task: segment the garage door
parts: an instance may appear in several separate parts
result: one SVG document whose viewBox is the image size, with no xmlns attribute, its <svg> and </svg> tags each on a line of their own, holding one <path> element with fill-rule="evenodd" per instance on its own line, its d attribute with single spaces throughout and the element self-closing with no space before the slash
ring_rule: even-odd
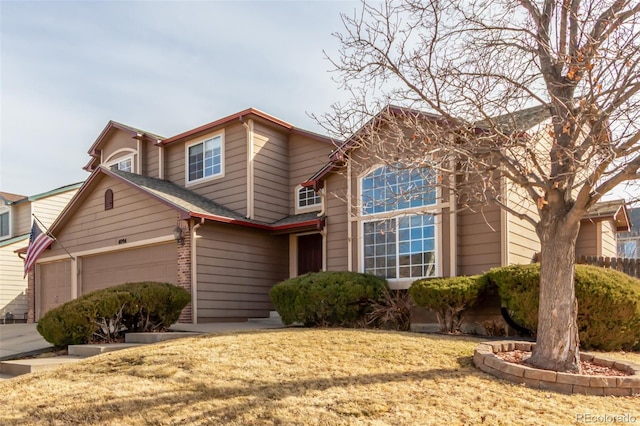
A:
<svg viewBox="0 0 640 426">
<path fill-rule="evenodd" d="M 126 250 L 82 258 L 82 265 L 81 280 L 82 294 L 127 282 L 148 281 L 157 281 L 177 284 L 177 248 L 175 243 L 170 243 L 129 250 Z"/>
<path fill-rule="evenodd" d="M 39 308 L 37 316 L 39 319 L 47 311 L 71 300 L 71 260 L 42 264 L 38 264 L 36 272 L 37 282 L 37 298 L 36 303 Z"/>
</svg>

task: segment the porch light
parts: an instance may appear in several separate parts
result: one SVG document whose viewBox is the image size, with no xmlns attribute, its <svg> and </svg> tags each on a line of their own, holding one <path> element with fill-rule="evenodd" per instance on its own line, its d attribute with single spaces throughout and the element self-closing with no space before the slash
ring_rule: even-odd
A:
<svg viewBox="0 0 640 426">
<path fill-rule="evenodd" d="M 182 245 L 180 246 L 184 245 L 185 239 L 183 235 L 183 231 L 181 227 L 177 226 L 176 226 L 173 232 L 174 238 L 178 244 Z"/>
</svg>

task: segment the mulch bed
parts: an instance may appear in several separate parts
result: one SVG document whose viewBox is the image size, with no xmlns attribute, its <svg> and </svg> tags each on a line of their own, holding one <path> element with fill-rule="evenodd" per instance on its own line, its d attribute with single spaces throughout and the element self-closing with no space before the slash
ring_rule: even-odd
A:
<svg viewBox="0 0 640 426">
<path fill-rule="evenodd" d="M 581 375 L 614 376 L 627 376 L 631 375 L 630 373 L 613 368 L 595 364 L 587 361 L 581 361 Z M 498 358 L 511 363 L 526 365 L 526 361 L 531 355 L 530 351 L 514 350 L 507 352 L 500 352 L 495 354 Z"/>
</svg>

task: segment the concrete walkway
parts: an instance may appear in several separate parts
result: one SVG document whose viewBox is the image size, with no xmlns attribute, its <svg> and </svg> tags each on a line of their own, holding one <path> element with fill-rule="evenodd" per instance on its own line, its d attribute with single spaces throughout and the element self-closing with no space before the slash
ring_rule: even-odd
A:
<svg viewBox="0 0 640 426">
<path fill-rule="evenodd" d="M 0 361 L 8 359 L 12 359 L 20 356 L 32 354 L 45 351 L 53 347 L 50 343 L 45 340 L 41 336 L 36 329 L 36 324 L 5 324 L 0 326 Z"/>
</svg>

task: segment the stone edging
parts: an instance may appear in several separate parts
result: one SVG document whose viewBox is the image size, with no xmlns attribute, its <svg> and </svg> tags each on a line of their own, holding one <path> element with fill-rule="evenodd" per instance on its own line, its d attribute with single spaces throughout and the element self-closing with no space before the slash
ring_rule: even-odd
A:
<svg viewBox="0 0 640 426">
<path fill-rule="evenodd" d="M 485 342 L 478 345 L 474 352 L 473 361 L 477 368 L 496 377 L 537 389 L 553 391 L 568 394 L 575 394 L 625 396 L 640 394 L 640 365 L 602 357 L 597 354 L 581 353 L 581 360 L 591 362 L 595 364 L 611 367 L 631 373 L 631 376 L 601 376 L 566 373 L 537 369 L 524 365 L 511 363 L 498 358 L 495 354 L 499 352 L 506 352 L 514 350 L 531 351 L 535 344 L 531 342 L 511 341 L 500 341 L 498 342 Z"/>
</svg>

